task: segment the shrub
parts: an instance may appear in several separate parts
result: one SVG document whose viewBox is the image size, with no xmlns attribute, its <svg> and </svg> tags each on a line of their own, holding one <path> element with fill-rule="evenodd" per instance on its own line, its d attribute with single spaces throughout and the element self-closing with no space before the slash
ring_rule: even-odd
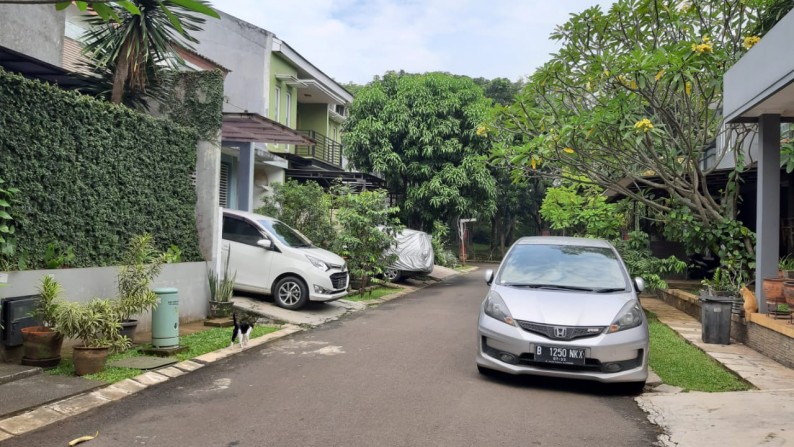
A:
<svg viewBox="0 0 794 447">
<path fill-rule="evenodd" d="M 395 235 L 402 227 L 395 215 L 400 209 L 388 206 L 388 197 L 386 191 L 365 191 L 355 194 L 346 186 L 335 186 L 333 192 L 337 210 L 335 217 L 339 228 L 338 236 L 334 244 L 334 251 L 347 259 L 351 274 L 355 277 L 363 279 L 365 284 L 367 278 L 382 274 L 385 269 L 395 261 L 396 255 L 384 255 L 385 251 L 396 244 Z"/>
<path fill-rule="evenodd" d="M 632 277 L 641 277 L 645 281 L 646 289 L 651 290 L 667 288 L 667 285 L 663 278 L 664 273 L 682 272 L 686 267 L 686 263 L 673 256 L 663 259 L 654 257 L 651 252 L 648 235 L 643 232 L 635 231 L 630 233 L 628 240 L 615 240 L 613 243 L 624 261 Z"/>
<path fill-rule="evenodd" d="M 332 197 L 326 193 L 320 185 L 312 181 L 301 183 L 294 180 L 289 180 L 283 184 L 274 184 L 274 194 L 263 196 L 263 206 L 257 209 L 257 213 L 269 216 L 278 219 L 302 233 L 316 245 L 326 249 L 331 247 L 336 236 L 332 221 Z"/>
</svg>

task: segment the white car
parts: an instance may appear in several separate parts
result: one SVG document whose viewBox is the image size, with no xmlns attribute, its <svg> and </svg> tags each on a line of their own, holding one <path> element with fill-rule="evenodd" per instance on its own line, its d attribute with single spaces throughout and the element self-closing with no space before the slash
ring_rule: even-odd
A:
<svg viewBox="0 0 794 447">
<path fill-rule="evenodd" d="M 329 251 L 313 246 L 307 238 L 284 223 L 273 218 L 253 213 L 234 210 L 223 210 L 222 251 L 223 260 L 229 255 L 229 270 L 236 273 L 235 290 L 271 294 L 278 306 L 288 309 L 299 309 L 309 301 L 331 301 L 339 299 L 347 295 L 349 276 L 347 265 L 343 258 Z"/>
</svg>

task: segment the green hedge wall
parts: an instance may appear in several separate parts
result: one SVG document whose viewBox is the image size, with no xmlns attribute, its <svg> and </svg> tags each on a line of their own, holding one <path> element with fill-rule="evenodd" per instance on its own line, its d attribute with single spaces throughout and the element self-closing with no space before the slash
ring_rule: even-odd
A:
<svg viewBox="0 0 794 447">
<path fill-rule="evenodd" d="M 70 267 L 115 265 L 131 236 L 147 232 L 153 235 L 159 248 L 164 249 L 173 244 L 183 251 L 182 261 L 200 260 L 194 212 L 197 194 L 190 178 L 195 169 L 197 136 L 193 130 L 85 96 L 36 81 L 28 80 L 0 69 L 0 178 L 20 190 L 12 213 L 17 219 L 17 253 L 27 257 L 28 268 L 42 267 L 47 245 L 56 241 L 63 247 L 72 246 L 76 256 Z"/>
</svg>

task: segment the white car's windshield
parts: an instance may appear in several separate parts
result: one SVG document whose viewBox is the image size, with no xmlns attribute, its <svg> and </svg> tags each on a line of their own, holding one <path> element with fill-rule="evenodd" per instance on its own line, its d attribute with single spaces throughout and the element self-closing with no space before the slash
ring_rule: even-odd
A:
<svg viewBox="0 0 794 447">
<path fill-rule="evenodd" d="M 601 292 L 621 291 L 627 288 L 626 280 L 619 260 L 611 249 L 603 247 L 585 247 L 581 246 L 528 244 L 516 246 L 509 254 L 499 275 L 498 284 L 509 286 L 560 289 L 587 290 Z"/>
<path fill-rule="evenodd" d="M 299 248 L 309 248 L 313 246 L 310 241 L 287 225 L 279 221 L 261 220 L 258 222 L 263 226 L 282 243 L 290 247 Z"/>
</svg>

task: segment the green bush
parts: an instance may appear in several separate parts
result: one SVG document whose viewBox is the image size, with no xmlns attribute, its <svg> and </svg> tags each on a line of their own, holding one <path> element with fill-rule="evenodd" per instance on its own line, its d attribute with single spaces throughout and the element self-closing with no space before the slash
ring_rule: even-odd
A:
<svg viewBox="0 0 794 447">
<path fill-rule="evenodd" d="M 332 221 L 332 200 L 330 195 L 324 191 L 320 185 L 312 181 L 301 183 L 294 180 L 289 180 L 285 183 L 275 184 L 273 194 L 262 197 L 263 206 L 257 209 L 257 213 L 269 216 L 278 219 L 302 233 L 316 245 L 326 249 L 330 248 L 335 238 L 336 234 Z"/>
<path fill-rule="evenodd" d="M 24 257 L 31 268 L 44 267 L 48 244 L 55 243 L 73 247 L 74 258 L 71 267 L 111 265 L 117 264 L 126 242 L 136 234 L 151 233 L 160 249 L 175 245 L 181 248 L 184 261 L 200 260 L 194 213 L 197 195 L 190 179 L 195 169 L 197 136 L 193 130 L 137 113 L 127 109 L 0 70 L 0 178 L 17 188 L 14 219 L 17 260 Z"/>
</svg>

